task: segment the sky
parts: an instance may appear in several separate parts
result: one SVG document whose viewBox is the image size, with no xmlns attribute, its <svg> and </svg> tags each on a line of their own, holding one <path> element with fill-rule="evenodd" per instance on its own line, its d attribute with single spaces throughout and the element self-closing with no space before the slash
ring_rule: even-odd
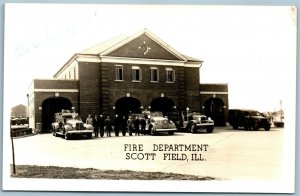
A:
<svg viewBox="0 0 300 196">
<path fill-rule="evenodd" d="M 229 6 L 163 5 L 96 5 L 32 4 L 7 4 L 5 10 L 4 65 L 4 103 L 8 108 L 20 104 L 27 105 L 27 97 L 28 89 L 33 79 L 51 79 L 60 67 L 64 65 L 73 54 L 84 50 L 92 46 L 122 34 L 129 36 L 146 28 L 181 53 L 204 61 L 200 71 L 200 83 L 227 83 L 229 88 L 229 108 L 249 108 L 264 111 L 272 111 L 280 109 L 280 100 L 283 108 L 295 101 L 296 87 L 296 8 L 287 6 Z"/>
</svg>

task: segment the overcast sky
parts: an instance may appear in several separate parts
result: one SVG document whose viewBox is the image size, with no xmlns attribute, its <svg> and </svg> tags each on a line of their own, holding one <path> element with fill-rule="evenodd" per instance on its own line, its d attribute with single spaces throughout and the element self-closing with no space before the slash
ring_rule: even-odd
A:
<svg viewBox="0 0 300 196">
<path fill-rule="evenodd" d="M 295 7 L 241 6 L 161 6 L 92 5 L 32 4 L 7 4 L 5 12 L 4 86 L 4 103 L 8 108 L 22 103 L 27 105 L 27 99 L 28 87 L 34 78 L 52 78 L 58 69 L 75 53 L 83 50 L 121 34 L 131 35 L 145 28 L 149 30 L 181 53 L 204 61 L 203 65 L 200 70 L 200 83 L 228 83 L 229 89 L 229 108 L 251 108 L 263 111 L 272 111 L 280 107 L 279 101 L 282 100 L 284 107 L 292 101 L 296 90 L 295 84 L 296 72 L 296 11 Z"/>
</svg>

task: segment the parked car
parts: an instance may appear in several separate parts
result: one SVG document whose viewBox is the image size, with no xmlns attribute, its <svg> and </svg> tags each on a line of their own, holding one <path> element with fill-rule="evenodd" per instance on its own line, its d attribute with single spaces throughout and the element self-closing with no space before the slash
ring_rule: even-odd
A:
<svg viewBox="0 0 300 196">
<path fill-rule="evenodd" d="M 233 129 L 239 129 L 237 128 L 242 127 L 246 130 L 258 130 L 261 128 L 263 128 L 267 131 L 269 131 L 271 126 L 270 120 L 268 118 L 258 111 L 254 110 L 233 109 L 230 109 L 228 115 L 228 121 L 233 127 Z"/>
<path fill-rule="evenodd" d="M 275 127 L 284 127 L 284 116 L 282 115 L 276 115 L 275 117 L 274 115 L 273 122 Z"/>
<path fill-rule="evenodd" d="M 146 127 L 146 130 L 148 130 L 148 133 L 152 135 L 156 135 L 159 132 L 168 132 L 169 135 L 173 135 L 176 130 L 177 132 L 177 129 L 175 123 L 171 120 L 166 117 L 164 117 L 162 112 L 151 112 L 148 116 Z"/>
<path fill-rule="evenodd" d="M 91 140 L 93 131 L 93 126 L 89 124 L 83 123 L 83 122 L 79 115 L 74 111 L 66 110 L 62 110 L 62 112 L 58 113 L 55 114 L 55 121 L 52 125 L 52 132 L 54 136 L 62 136 L 67 140 L 71 138 L 72 136 L 77 135 L 84 135 Z"/>
<path fill-rule="evenodd" d="M 20 136 L 27 135 L 32 133 L 32 130 L 33 129 L 29 128 L 29 122 L 28 118 L 24 117 L 12 117 L 10 120 L 11 136 L 14 137 Z"/>
<path fill-rule="evenodd" d="M 169 113 L 168 115 L 169 119 L 172 119 L 175 123 L 177 127 L 177 129 L 182 130 L 186 130 L 192 133 L 196 133 L 199 130 L 203 130 L 205 129 L 207 133 L 212 133 L 214 129 L 214 122 L 211 118 L 204 115 L 198 112 L 187 112 L 183 111 L 185 112 L 181 112 L 175 113 L 177 112 Z"/>
</svg>

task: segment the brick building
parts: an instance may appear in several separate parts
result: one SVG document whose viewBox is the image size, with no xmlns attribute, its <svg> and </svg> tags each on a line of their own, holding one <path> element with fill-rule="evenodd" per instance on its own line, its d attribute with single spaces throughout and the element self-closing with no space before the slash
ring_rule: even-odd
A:
<svg viewBox="0 0 300 196">
<path fill-rule="evenodd" d="M 11 110 L 11 117 L 27 117 L 27 107 L 25 105 L 21 104 L 20 104 L 16 106 L 14 106 Z"/>
<path fill-rule="evenodd" d="M 227 84 L 224 89 L 220 90 L 221 94 L 214 89 L 214 84 L 210 90 L 208 85 L 200 85 L 199 70 L 203 61 L 182 54 L 177 51 L 146 29 L 128 37 L 124 36 L 120 36 L 90 48 L 82 52 L 74 54 L 64 66 L 54 75 L 54 79 L 50 80 L 34 80 L 30 88 L 29 98 L 30 108 L 30 124 L 32 128 L 36 122 L 42 122 L 43 126 L 43 130 L 49 130 L 51 122 L 53 122 L 53 114 L 64 109 L 75 109 L 84 119 L 89 114 L 108 114 L 112 115 L 117 114 L 121 116 L 126 115 L 131 112 L 136 113 L 147 110 L 167 112 L 177 110 L 184 110 L 188 107 L 190 110 L 194 110 L 208 112 L 216 102 L 206 102 L 201 97 L 203 94 L 206 100 L 211 97 L 216 101 L 216 94 L 225 96 L 224 100 L 220 99 L 222 103 L 218 104 L 224 113 L 228 104 L 228 100 L 226 96 Z M 200 92 L 201 87 L 206 94 Z M 225 85 L 215 85 L 221 88 Z"/>
</svg>

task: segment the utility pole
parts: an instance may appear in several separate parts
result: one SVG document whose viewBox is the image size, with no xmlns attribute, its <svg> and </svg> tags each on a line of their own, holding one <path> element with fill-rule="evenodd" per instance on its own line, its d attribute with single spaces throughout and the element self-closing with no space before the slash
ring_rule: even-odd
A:
<svg viewBox="0 0 300 196">
<path fill-rule="evenodd" d="M 13 173 L 16 174 L 15 161 L 14 146 L 13 138 L 13 134 L 11 126 L 11 119 L 10 122 L 10 134 L 12 146 L 12 151 L 13 165 Z"/>
</svg>

